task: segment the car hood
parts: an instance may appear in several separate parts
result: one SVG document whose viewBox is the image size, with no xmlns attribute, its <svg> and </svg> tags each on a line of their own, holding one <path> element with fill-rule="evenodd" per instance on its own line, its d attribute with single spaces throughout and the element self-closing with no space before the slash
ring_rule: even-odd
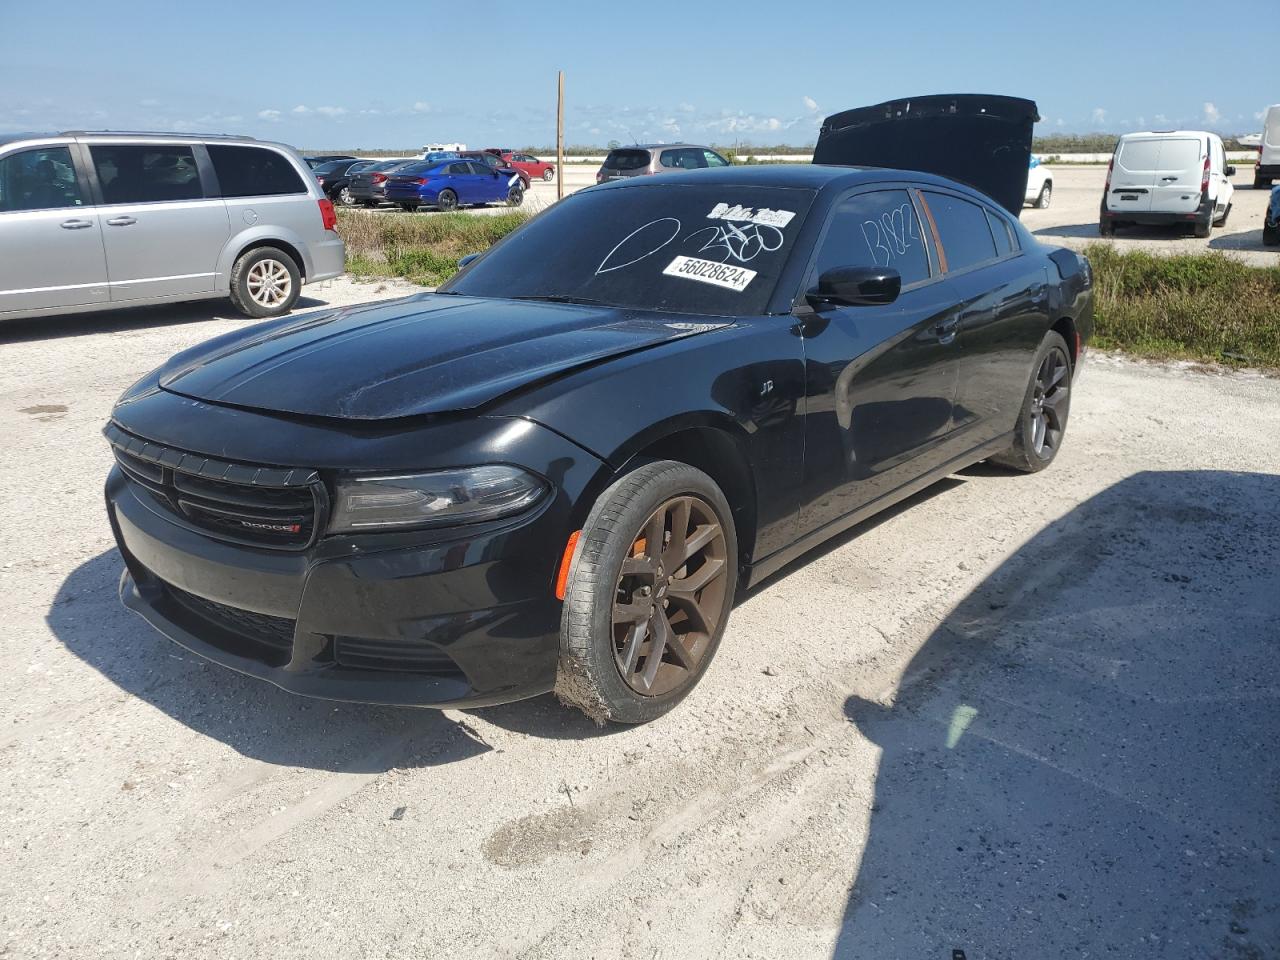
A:
<svg viewBox="0 0 1280 960">
<path fill-rule="evenodd" d="M 903 99 L 844 111 L 825 118 L 814 153 L 814 163 L 906 169 L 931 173 L 963 182 L 983 192 L 1018 217 L 1023 206 L 1030 164 L 1033 125 L 1040 118 L 1034 101 L 1004 96 L 973 94 L 945 94 Z"/>
<path fill-rule="evenodd" d="M 415 297 L 276 322 L 219 339 L 181 355 L 159 374 L 161 388 L 194 399 L 254 409 L 327 418 L 377 420 L 473 409 L 521 387 L 606 359 L 728 326 L 731 321 L 715 318 L 671 316 L 606 307 L 423 294 Z"/>
</svg>

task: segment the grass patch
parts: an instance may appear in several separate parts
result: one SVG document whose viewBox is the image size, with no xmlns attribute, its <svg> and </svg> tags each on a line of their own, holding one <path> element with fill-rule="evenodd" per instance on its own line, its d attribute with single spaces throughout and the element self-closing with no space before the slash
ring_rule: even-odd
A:
<svg viewBox="0 0 1280 960">
<path fill-rule="evenodd" d="M 399 214 L 340 209 L 338 213 L 338 232 L 346 243 L 348 272 L 358 277 L 400 277 L 425 286 L 438 286 L 457 272 L 459 259 L 470 253 L 481 252 L 528 220 L 532 214 L 522 211 L 513 211 L 492 216 L 480 216 L 462 213 L 431 213 Z"/>
<path fill-rule="evenodd" d="M 1254 267 L 1217 252 L 1191 255 L 1159 256 L 1141 252 L 1120 253 L 1109 244 L 1091 244 L 1086 250 L 1096 275 L 1095 346 L 1158 359 L 1189 359 L 1274 368 L 1280 367 L 1280 267 Z"/>
</svg>

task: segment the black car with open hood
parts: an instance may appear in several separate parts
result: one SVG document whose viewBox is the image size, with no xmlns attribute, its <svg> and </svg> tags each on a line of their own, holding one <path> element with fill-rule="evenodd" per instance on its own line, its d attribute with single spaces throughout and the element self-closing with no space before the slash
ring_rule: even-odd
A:
<svg viewBox="0 0 1280 960">
<path fill-rule="evenodd" d="M 738 591 L 777 571 L 815 545 L 961 467 L 986 458 L 1025 472 L 1048 467 L 1064 440 L 1073 381 L 1093 326 L 1089 264 L 1072 251 L 1044 247 L 995 201 L 951 179 L 915 171 L 810 164 L 698 170 L 589 187 L 553 206 L 471 261 L 436 292 L 243 327 L 181 353 L 124 392 L 104 430 L 115 460 L 105 488 L 109 519 L 124 562 L 121 599 L 165 635 L 202 656 L 301 695 L 438 708 L 495 703 L 554 691 L 595 718 L 637 723 L 659 716 L 690 692 L 711 663 Z"/>
<path fill-rule="evenodd" d="M 894 100 L 835 113 L 823 121 L 814 155 L 814 163 L 913 170 L 942 175 L 971 186 L 994 199 L 1016 217 L 1023 207 L 1029 168 L 1033 126 L 1040 118 L 1034 101 L 1007 96 L 978 94 L 942 94 Z"/>
</svg>

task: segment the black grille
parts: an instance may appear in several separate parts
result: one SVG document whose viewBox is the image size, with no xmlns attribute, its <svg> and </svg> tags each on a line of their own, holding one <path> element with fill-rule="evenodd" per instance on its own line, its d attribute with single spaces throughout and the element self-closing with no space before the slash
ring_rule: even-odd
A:
<svg viewBox="0 0 1280 960">
<path fill-rule="evenodd" d="M 174 599 L 191 612 L 232 632 L 256 641 L 279 652 L 289 653 L 292 649 L 296 620 L 257 613 L 230 606 L 200 597 L 166 583 L 165 588 Z"/>
<path fill-rule="evenodd" d="M 131 480 L 148 490 L 159 503 L 192 524 L 225 540 L 280 549 L 301 549 L 311 544 L 319 534 L 328 500 L 316 470 L 259 466 L 220 460 L 159 445 L 135 436 L 109 423 L 105 431 L 120 468 Z"/>
<path fill-rule="evenodd" d="M 338 663 L 344 666 L 367 669 L 436 674 L 459 674 L 460 670 L 454 660 L 435 645 L 417 642 L 337 636 L 335 644 L 335 657 Z"/>
</svg>

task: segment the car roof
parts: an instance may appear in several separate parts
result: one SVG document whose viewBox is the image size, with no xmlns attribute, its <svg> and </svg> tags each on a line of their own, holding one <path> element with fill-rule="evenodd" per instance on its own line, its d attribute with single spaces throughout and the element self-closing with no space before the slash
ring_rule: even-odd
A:
<svg viewBox="0 0 1280 960">
<path fill-rule="evenodd" d="M 672 143 L 653 143 L 643 144 L 621 145 L 610 151 L 617 150 L 655 150 L 679 148 L 713 149 L 704 145 L 685 142 L 674 142 Z"/>
<path fill-rule="evenodd" d="M 1137 131 L 1123 134 L 1120 139 L 1124 140 L 1152 138 L 1156 139 L 1167 138 L 1203 138 L 1216 136 L 1210 132 L 1199 130 L 1164 130 L 1160 131 Z"/>
<path fill-rule="evenodd" d="M 830 185 L 842 188 L 859 184 L 901 179 L 952 187 L 972 188 L 953 180 L 918 171 L 895 169 L 803 163 L 799 164 L 755 164 L 671 172 L 652 177 L 636 177 L 610 181 L 591 188 L 595 190 L 612 189 L 634 189 L 665 184 L 686 184 L 736 186 L 770 186 L 821 189 Z"/>
</svg>

